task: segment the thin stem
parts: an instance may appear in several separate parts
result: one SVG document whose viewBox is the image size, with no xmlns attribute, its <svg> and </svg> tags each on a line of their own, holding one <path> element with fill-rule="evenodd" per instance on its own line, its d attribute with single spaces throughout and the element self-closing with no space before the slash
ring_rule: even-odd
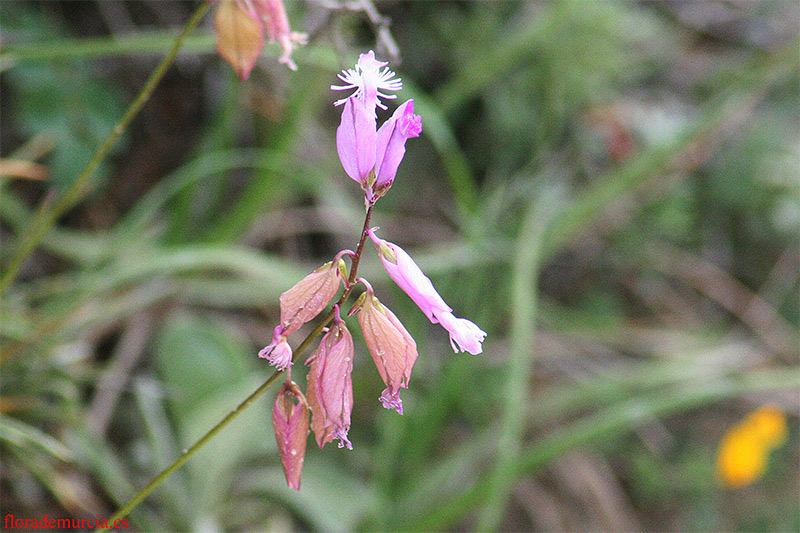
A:
<svg viewBox="0 0 800 533">
<path fill-rule="evenodd" d="M 22 237 L 18 247 L 0 279 L 0 292 L 5 291 L 17 277 L 22 264 L 60 217 L 80 200 L 88 186 L 90 179 L 98 167 L 144 105 L 148 100 L 174 60 L 186 37 L 196 28 L 209 8 L 213 0 L 205 0 L 193 14 L 167 54 L 153 71 L 140 91 L 123 116 L 98 148 L 83 170 L 60 199 L 56 200 L 50 197 L 42 203 L 30 228 Z"/>
<path fill-rule="evenodd" d="M 181 455 L 146 486 L 142 489 L 110 518 L 108 520 L 108 526 L 99 530 L 101 533 L 110 530 L 116 521 L 124 517 L 146 497 L 194 454 L 259 397 L 275 382 L 282 372 L 276 371 L 260 386 L 194 444 L 189 448 L 184 450 Z"/>
<path fill-rule="evenodd" d="M 177 459 L 154 478 L 147 486 L 142 489 L 111 517 L 108 521 L 108 526 L 99 530 L 101 533 L 110 530 L 116 521 L 126 516 L 156 488 L 193 455 L 258 398 L 276 381 L 283 371 L 275 371 L 268 379 L 211 429 L 189 448 L 185 450 Z M 336 306 L 341 306 L 347 299 L 354 288 L 357 271 L 369 227 L 374 201 L 368 205 L 358 246 L 352 258 L 351 270 L 343 293 L 333 308 L 307 336 L 294 351 L 293 361 L 298 358 L 331 320 L 334 315 Z"/>
</svg>

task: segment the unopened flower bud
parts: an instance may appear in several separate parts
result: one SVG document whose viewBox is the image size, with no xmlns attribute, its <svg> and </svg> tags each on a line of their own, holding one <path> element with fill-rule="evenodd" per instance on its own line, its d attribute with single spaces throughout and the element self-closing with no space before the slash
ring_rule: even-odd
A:
<svg viewBox="0 0 800 533">
<path fill-rule="evenodd" d="M 288 336 L 317 315 L 329 304 L 338 291 L 340 282 L 347 278 L 345 263 L 340 257 L 348 251 L 338 253 L 334 261 L 327 263 L 310 274 L 280 296 L 282 335 Z"/>
<path fill-rule="evenodd" d="M 383 392 L 380 398 L 384 407 L 397 409 L 398 413 L 403 414 L 402 401 L 399 396 L 399 389 L 408 387 L 412 369 L 418 355 L 416 343 L 397 317 L 374 296 L 371 286 L 365 283 L 368 289 L 359 298 L 350 313 L 358 312 L 358 318 L 366 344 L 372 356 L 380 375 L 387 387 Z"/>
<path fill-rule="evenodd" d="M 288 486 L 300 491 L 300 483 L 309 426 L 309 413 L 307 400 L 294 382 L 284 384 L 278 392 L 273 409 L 272 420 L 280 457 L 284 470 Z"/>
<path fill-rule="evenodd" d="M 447 305 L 438 293 L 430 280 L 407 253 L 397 245 L 378 238 L 372 230 L 368 230 L 368 234 L 376 245 L 381 263 L 389 275 L 402 290 L 413 300 L 432 323 L 439 323 L 449 332 L 451 344 L 455 352 L 466 351 L 474 355 L 482 352 L 481 344 L 486 335 L 479 327 L 469 320 L 455 317 L 452 313 L 452 309 Z"/>
<path fill-rule="evenodd" d="M 308 360 L 306 364 L 311 364 L 307 379 L 307 395 L 312 414 L 311 426 L 320 448 L 335 438 L 340 440 L 339 447 L 353 448 L 347 437 L 350 426 L 350 420 L 353 403 L 352 380 L 351 376 L 353 365 L 354 350 L 352 337 L 339 315 L 339 306 L 335 306 L 334 323 L 323 337 L 317 350 Z"/>
</svg>

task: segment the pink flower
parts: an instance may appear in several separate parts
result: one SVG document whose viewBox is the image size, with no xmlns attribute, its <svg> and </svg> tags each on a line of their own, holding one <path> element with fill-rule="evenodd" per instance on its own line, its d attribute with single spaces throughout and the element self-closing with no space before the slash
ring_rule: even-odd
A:
<svg viewBox="0 0 800 533">
<path fill-rule="evenodd" d="M 451 344 L 455 352 L 466 351 L 474 355 L 482 352 L 481 344 L 487 334 L 469 320 L 456 317 L 452 314 L 452 310 L 443 300 L 433 286 L 432 282 L 421 270 L 407 253 L 397 245 L 378 238 L 372 230 L 368 230 L 368 234 L 377 247 L 380 260 L 384 268 L 397 285 L 415 302 L 432 323 L 439 323 L 449 332 Z"/>
<path fill-rule="evenodd" d="M 337 149 L 342 165 L 349 177 L 358 182 L 364 190 L 369 187 L 370 177 L 375 165 L 376 152 L 375 148 L 377 139 L 375 111 L 370 111 L 363 101 L 354 97 L 346 98 L 340 125 L 337 129 L 336 136 Z"/>
<path fill-rule="evenodd" d="M 279 453 L 289 488 L 299 490 L 309 425 L 309 413 L 307 401 L 298 387 L 294 382 L 287 382 L 279 390 L 273 408 L 272 420 Z"/>
<path fill-rule="evenodd" d="M 297 70 L 297 67 L 291 58 L 291 54 L 298 45 L 303 45 L 307 43 L 307 35 L 302 33 L 291 32 L 283 1 L 284 0 L 248 0 L 251 2 L 255 12 L 259 17 L 263 23 L 268 35 L 270 42 L 277 42 L 282 49 L 282 53 L 279 59 L 280 63 L 285 64 L 292 70 Z"/>
<path fill-rule="evenodd" d="M 293 70 L 298 70 L 291 58 L 292 51 L 300 44 L 305 44 L 307 39 L 305 34 L 291 32 L 282 0 L 222 0 L 215 14 L 214 23 L 218 53 L 233 66 L 242 81 L 247 79 L 263 49 L 265 40 L 264 36 L 265 30 L 271 42 L 277 41 L 283 50 L 279 61 Z"/>
<path fill-rule="evenodd" d="M 347 84 L 343 86 L 331 86 L 331 90 L 346 90 L 355 89 L 352 97 L 361 100 L 369 111 L 374 115 L 376 106 L 386 109 L 385 105 L 380 102 L 379 98 L 393 99 L 397 96 L 385 94 L 379 91 L 399 91 L 402 87 L 401 79 L 393 79 L 395 75 L 387 66 L 386 62 L 376 61 L 373 50 L 361 55 L 354 69 L 347 69 L 337 76 Z M 340 105 L 346 102 L 347 98 L 336 101 L 334 105 Z"/>
<path fill-rule="evenodd" d="M 400 163 L 405 153 L 405 143 L 408 138 L 419 136 L 422 130 L 421 117 L 413 114 L 413 100 L 408 100 L 395 111 L 390 119 L 385 122 L 377 132 L 377 150 L 374 173 L 375 181 L 372 187 L 373 192 L 376 197 L 382 196 L 392 185 Z"/>
<path fill-rule="evenodd" d="M 403 415 L 402 401 L 399 396 L 399 389 L 408 387 L 411 372 L 418 355 L 416 343 L 397 317 L 374 296 L 371 286 L 365 280 L 361 280 L 367 287 L 367 291 L 360 296 L 350 313 L 358 312 L 358 318 L 365 341 L 382 378 L 387 387 L 383 392 L 380 399 L 384 407 L 389 409 L 393 408 Z"/>
<path fill-rule="evenodd" d="M 336 101 L 335 105 L 345 104 L 336 137 L 337 151 L 347 175 L 360 184 L 366 195 L 366 203 L 372 203 L 389 189 L 395 177 L 399 165 L 404 155 L 406 139 L 419 136 L 422 128 L 420 116 L 413 114 L 413 101 L 406 102 L 376 131 L 376 107 L 387 108 L 380 102 L 380 98 L 395 99 L 396 95 L 386 94 L 380 91 L 398 91 L 402 86 L 400 79 L 394 79 L 394 73 L 385 67 L 386 63 L 377 61 L 372 51 L 361 55 L 355 68 L 346 70 L 338 76 L 348 85 L 330 87 L 334 90 L 356 89 L 352 96 Z"/>
<path fill-rule="evenodd" d="M 258 356 L 262 358 L 266 358 L 276 369 L 282 371 L 289 367 L 292 363 L 292 350 L 287 341 L 287 336 L 282 334 L 282 328 L 279 324 L 274 330 L 272 343 L 265 347 L 259 352 Z"/>
<path fill-rule="evenodd" d="M 307 380 L 307 398 L 312 411 L 311 426 L 320 448 L 335 438 L 340 440 L 339 447 L 353 448 L 347 437 L 350 426 L 350 420 L 353 403 L 352 381 L 351 377 L 354 353 L 352 337 L 339 315 L 339 306 L 335 306 L 334 323 L 322 339 L 317 350 L 305 363 L 311 365 Z"/>
</svg>

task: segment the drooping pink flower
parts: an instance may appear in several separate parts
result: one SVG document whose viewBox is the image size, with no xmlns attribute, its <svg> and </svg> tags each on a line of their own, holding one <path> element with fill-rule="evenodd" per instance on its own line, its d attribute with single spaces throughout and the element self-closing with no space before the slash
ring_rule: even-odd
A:
<svg viewBox="0 0 800 533">
<path fill-rule="evenodd" d="M 298 46 L 307 42 L 306 34 L 291 32 L 282 0 L 222 0 L 215 14 L 214 25 L 217 41 L 217 49 L 220 55 L 232 65 L 241 79 L 247 80 L 264 46 L 264 37 L 265 31 L 271 42 L 278 42 L 282 49 L 282 54 L 278 62 L 285 64 L 292 70 L 298 70 L 291 58 L 291 53 Z"/>
<path fill-rule="evenodd" d="M 273 408 L 272 420 L 279 453 L 284 470 L 288 486 L 300 491 L 300 483 L 309 426 L 309 411 L 307 401 L 295 382 L 287 382 L 279 390 Z"/>
<path fill-rule="evenodd" d="M 339 447 L 353 448 L 347 437 L 350 426 L 350 420 L 353 403 L 352 380 L 351 376 L 353 364 L 354 350 L 352 337 L 339 315 L 339 306 L 335 306 L 334 323 L 323 337 L 317 350 L 306 362 L 310 367 L 307 379 L 307 397 L 312 413 L 311 427 L 320 448 L 335 438 L 340 439 Z"/>
<path fill-rule="evenodd" d="M 349 314 L 358 313 L 358 318 L 365 341 L 383 381 L 387 387 L 379 398 L 386 409 L 396 409 L 398 413 L 403 414 L 402 401 L 399 396 L 399 388 L 407 388 L 413 366 L 418 356 L 416 343 L 397 317 L 374 296 L 371 286 L 365 280 L 361 280 L 368 288 L 359 298 Z"/>
<path fill-rule="evenodd" d="M 375 160 L 375 181 L 372 185 L 373 194 L 378 197 L 382 196 L 391 186 L 395 178 L 399 166 L 405 153 L 405 143 L 408 138 L 419 136 L 422 130 L 421 117 L 413 113 L 413 100 L 408 100 L 397 108 L 390 119 L 385 122 L 377 132 L 377 152 Z"/>
<path fill-rule="evenodd" d="M 283 0 L 241 0 L 251 2 L 255 12 L 260 18 L 263 23 L 270 41 L 278 43 L 283 51 L 278 61 L 286 65 L 292 70 L 297 70 L 297 66 L 291 58 L 292 51 L 299 46 L 307 43 L 307 35 L 303 33 L 291 32 Z"/>
<path fill-rule="evenodd" d="M 345 263 L 341 258 L 345 253 L 353 253 L 347 250 L 338 253 L 332 262 L 327 263 L 308 275 L 280 296 L 282 335 L 287 336 L 318 315 L 331 301 L 339 290 L 339 286 L 347 277 Z"/>
<path fill-rule="evenodd" d="M 272 342 L 264 348 L 258 353 L 259 357 L 267 359 L 271 365 L 275 366 L 277 370 L 283 371 L 291 365 L 293 355 L 292 350 L 287 341 L 287 336 L 282 333 L 282 325 L 277 325 L 274 330 Z"/>
<path fill-rule="evenodd" d="M 439 323 L 449 332 L 451 344 L 455 352 L 466 351 L 474 355 L 482 352 L 481 344 L 487 334 L 469 320 L 456 317 L 452 314 L 452 310 L 444 301 L 433 286 L 430 280 L 407 253 L 397 245 L 378 238 L 372 230 L 368 230 L 368 234 L 377 247 L 380 260 L 384 268 L 397 285 L 415 302 L 432 323 Z"/>
</svg>

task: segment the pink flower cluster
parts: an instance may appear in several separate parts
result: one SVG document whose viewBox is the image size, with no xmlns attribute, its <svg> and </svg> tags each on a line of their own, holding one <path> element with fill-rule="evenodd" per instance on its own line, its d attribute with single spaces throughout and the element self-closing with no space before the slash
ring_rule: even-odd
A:
<svg viewBox="0 0 800 533">
<path fill-rule="evenodd" d="M 341 121 L 336 134 L 337 150 L 346 174 L 361 185 L 365 193 L 365 202 L 370 205 L 386 193 L 393 183 L 400 163 L 405 153 L 405 143 L 408 138 L 419 136 L 422 130 L 421 117 L 413 113 L 413 100 L 409 100 L 399 106 L 392 116 L 376 129 L 376 107 L 386 108 L 378 98 L 394 99 L 397 95 L 385 94 L 379 91 L 399 91 L 402 87 L 401 81 L 393 78 L 395 74 L 386 67 L 387 63 L 376 60 L 372 51 L 361 55 L 355 69 L 349 69 L 338 76 L 347 84 L 343 86 L 330 86 L 334 90 L 356 89 L 352 96 L 338 101 L 336 105 L 344 104 Z"/>
<path fill-rule="evenodd" d="M 353 405 L 352 372 L 355 352 L 353 338 L 340 314 L 340 307 L 357 281 L 367 287 L 349 311 L 349 315 L 357 314 L 364 341 L 386 387 L 379 398 L 383 406 L 403 414 L 403 404 L 399 393 L 401 388 L 408 388 L 412 370 L 418 356 L 416 343 L 396 315 L 378 300 L 370 283 L 361 278 L 349 279 L 343 256 L 357 257 L 353 251 L 343 250 L 331 261 L 308 275 L 280 297 L 281 322 L 274 328 L 272 342 L 258 353 L 279 370 L 287 370 L 287 382 L 279 392 L 273 413 L 273 424 L 288 485 L 298 490 L 309 424 L 320 448 L 337 438 L 341 447 L 353 448 L 348 436 Z M 405 152 L 405 141 L 421 133 L 421 118 L 413 113 L 413 101 L 404 102 L 380 128 L 376 129 L 376 107 L 385 108 L 378 98 L 395 98 L 381 91 L 398 91 L 401 87 L 400 80 L 370 52 L 361 55 L 355 69 L 349 69 L 338 76 L 348 85 L 332 86 L 334 90 L 355 90 L 351 96 L 338 101 L 336 105 L 344 104 L 341 123 L 337 131 L 337 150 L 346 173 L 361 185 L 369 209 L 390 188 Z M 480 354 L 486 333 L 471 321 L 456 317 L 412 258 L 399 246 L 381 239 L 369 228 L 365 233 L 375 244 L 381 264 L 393 280 L 419 307 L 432 323 L 442 325 L 448 332 L 453 350 Z M 331 312 L 333 322 L 323 336 L 317 349 L 305 362 L 309 367 L 305 396 L 289 376 L 294 356 L 287 337 L 320 314 L 333 300 L 343 282 L 346 292 Z"/>
</svg>

